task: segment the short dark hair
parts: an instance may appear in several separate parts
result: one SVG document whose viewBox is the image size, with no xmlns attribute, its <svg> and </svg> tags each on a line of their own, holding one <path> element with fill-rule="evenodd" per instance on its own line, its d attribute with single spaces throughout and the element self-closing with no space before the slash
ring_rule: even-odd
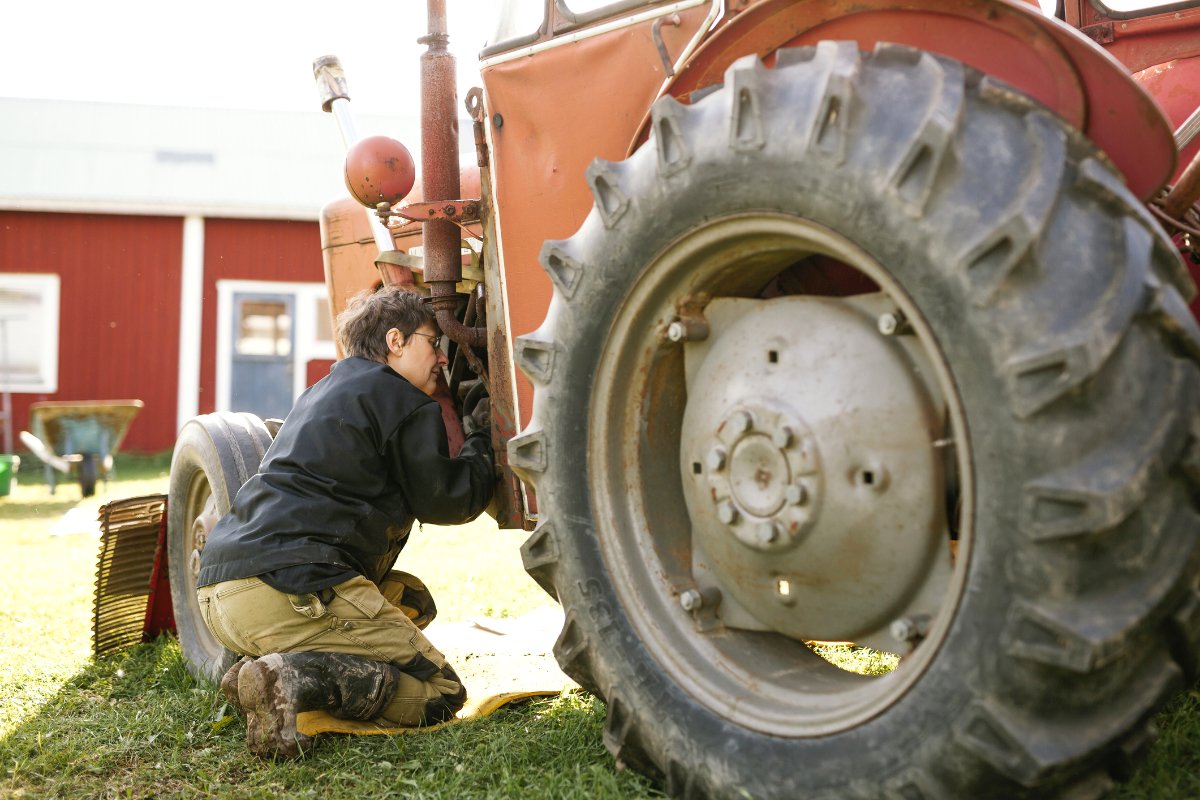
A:
<svg viewBox="0 0 1200 800">
<path fill-rule="evenodd" d="M 337 316 L 338 339 L 346 356 L 358 356 L 386 364 L 388 353 L 386 334 L 392 328 L 399 329 L 406 342 L 416 330 L 425 324 L 435 325 L 435 318 L 430 308 L 423 302 L 420 293 L 401 287 L 382 287 L 377 290 L 364 290 L 351 298 L 346 309 Z"/>
</svg>

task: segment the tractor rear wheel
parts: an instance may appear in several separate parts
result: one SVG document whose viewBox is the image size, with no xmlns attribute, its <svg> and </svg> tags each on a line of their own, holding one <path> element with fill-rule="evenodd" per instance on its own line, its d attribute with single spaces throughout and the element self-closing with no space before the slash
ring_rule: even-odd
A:
<svg viewBox="0 0 1200 800">
<path fill-rule="evenodd" d="M 273 438 L 261 419 L 251 414 L 219 412 L 196 417 L 188 421 L 179 434 L 172 458 L 168 504 L 168 561 L 175 622 L 182 652 L 189 672 L 200 679 L 218 682 L 237 656 L 223 647 L 209 632 L 202 619 L 196 594 L 196 583 L 204 544 L 215 523 L 227 512 L 237 491 L 256 471 Z"/>
<path fill-rule="evenodd" d="M 1034 102 L 960 64 L 905 47 L 825 43 L 779 53 L 772 69 L 750 56 L 729 67 L 723 86 L 687 106 L 665 97 L 653 107 L 652 139 L 623 163 L 594 162 L 587 172 L 596 204 L 575 237 L 545 243 L 541 258 L 555 291 L 545 324 L 516 343 L 515 359 L 536 387 L 532 422 L 509 446 L 510 463 L 536 488 L 540 522 L 523 549 L 526 568 L 565 605 L 566 621 L 555 651 L 564 669 L 608 703 L 604 742 L 618 761 L 661 778 L 673 797 L 952 798 L 1096 797 L 1108 791 L 1151 735 L 1153 712 L 1195 674 L 1200 626 L 1198 331 L 1185 306 L 1194 289 L 1168 240 L 1093 146 Z M 899 666 L 884 676 L 863 676 L 830 663 L 808 645 L 813 640 L 842 640 L 900 654 Z"/>
</svg>

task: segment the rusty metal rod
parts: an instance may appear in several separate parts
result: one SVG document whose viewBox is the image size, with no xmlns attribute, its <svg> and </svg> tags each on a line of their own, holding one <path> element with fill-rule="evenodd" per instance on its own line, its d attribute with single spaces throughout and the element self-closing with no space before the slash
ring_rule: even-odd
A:
<svg viewBox="0 0 1200 800">
<path fill-rule="evenodd" d="M 458 151 L 458 131 L 455 57 L 449 52 L 445 0 L 427 0 L 428 34 L 417 41 L 428 47 L 421 57 L 422 174 L 423 200 L 427 202 L 459 199 L 460 191 Z M 464 346 L 482 346 L 486 341 L 486 331 L 467 327 L 457 320 L 455 313 L 459 300 L 455 287 L 461 279 L 461 236 L 455 223 L 444 220 L 432 220 L 423 223 L 423 277 L 430 290 L 430 298 L 440 329 L 452 340 Z"/>
<path fill-rule="evenodd" d="M 1182 220 L 1184 214 L 1192 208 L 1200 197 L 1200 151 L 1193 158 L 1176 183 L 1171 189 L 1162 203 L 1162 209 L 1171 219 Z"/>
</svg>

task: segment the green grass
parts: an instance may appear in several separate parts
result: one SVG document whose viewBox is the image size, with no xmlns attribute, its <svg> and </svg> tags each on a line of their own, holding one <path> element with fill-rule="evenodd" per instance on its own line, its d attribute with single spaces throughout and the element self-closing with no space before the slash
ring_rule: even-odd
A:
<svg viewBox="0 0 1200 800">
<path fill-rule="evenodd" d="M 166 491 L 168 457 L 119 457 L 116 482 L 94 498 L 81 501 L 77 484 L 60 485 L 54 497 L 28 464 L 10 497 L 0 499 L 0 551 L 6 571 L 0 599 L 0 798 L 441 798 L 640 798 L 661 796 L 646 780 L 628 771 L 617 771 L 601 740 L 604 710 L 600 701 L 580 691 L 505 709 L 490 717 L 429 734 L 394 737 L 323 737 L 312 756 L 294 763 L 264 763 L 246 753 L 243 722 L 231 716 L 214 687 L 192 681 L 184 668 L 177 643 L 169 637 L 99 660 L 91 658 L 90 625 L 97 539 L 90 535 L 48 536 L 48 529 L 72 507 L 92 515 L 106 500 Z M 415 534 L 401 566 L 425 579 L 435 594 L 442 619 L 519 615 L 548 602 L 544 594 L 522 573 L 518 549 L 525 535 L 478 523 L 460 528 L 427 527 Z M 1174 701 L 1157 719 L 1163 733 L 1129 783 L 1112 796 L 1121 800 L 1182 800 L 1200 797 L 1200 687 Z M 822 655 L 845 668 L 877 675 L 895 667 L 894 657 L 861 648 L 821 646 Z"/>
<path fill-rule="evenodd" d="M 582 691 L 509 708 L 484 719 L 431 734 L 395 737 L 322 737 L 312 757 L 295 763 L 265 763 L 247 754 L 243 723 L 231 716 L 214 687 L 196 683 L 185 671 L 177 643 L 170 636 L 97 661 L 91 658 L 91 620 L 97 539 L 90 535 L 48 536 L 48 530 L 68 509 L 82 508 L 91 518 L 107 500 L 166 491 L 169 457 L 118 457 L 116 481 L 93 498 L 82 500 L 77 484 L 60 485 L 52 497 L 36 469 L 25 468 L 9 498 L 0 498 L 0 546 L 7 568 L 5 591 L 0 592 L 0 798 L 169 798 L 173 797 L 254 798 L 638 798 L 659 796 L 643 778 L 629 771 L 618 772 L 602 744 L 603 705 Z M 518 550 L 525 533 L 498 530 L 486 520 L 458 528 L 427 527 L 415 532 L 400 566 L 424 579 L 437 599 L 440 619 L 518 616 L 551 601 L 522 571 Z"/>
</svg>

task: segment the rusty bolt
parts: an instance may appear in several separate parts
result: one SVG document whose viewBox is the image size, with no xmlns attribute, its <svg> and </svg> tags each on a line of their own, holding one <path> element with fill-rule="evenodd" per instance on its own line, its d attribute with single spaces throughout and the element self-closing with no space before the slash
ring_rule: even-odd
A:
<svg viewBox="0 0 1200 800">
<path fill-rule="evenodd" d="M 702 341 L 708 338 L 710 331 L 708 324 L 704 320 L 686 318 L 673 320 L 667 327 L 666 336 L 671 342 Z"/>
<path fill-rule="evenodd" d="M 794 484 L 787 487 L 785 491 L 785 498 L 788 503 L 795 505 L 802 505 L 806 503 L 808 499 L 808 492 L 806 487 L 802 484 Z"/>
<path fill-rule="evenodd" d="M 718 446 L 712 448 L 707 455 L 706 463 L 710 471 L 718 472 L 724 469 L 726 461 L 726 451 L 722 448 Z"/>
<path fill-rule="evenodd" d="M 729 525 L 733 525 L 738 521 L 739 515 L 737 508 L 730 501 L 725 501 L 718 506 L 717 510 L 718 516 L 722 523 Z"/>
<path fill-rule="evenodd" d="M 781 449 L 789 447 L 792 443 L 794 438 L 793 432 L 791 428 L 787 426 L 783 426 L 774 432 L 772 436 L 772 440 L 775 445 Z"/>
<path fill-rule="evenodd" d="M 753 419 L 750 414 L 744 411 L 737 411 L 727 419 L 727 424 L 731 433 L 735 435 L 740 435 L 745 433 L 753 428 Z"/>
<path fill-rule="evenodd" d="M 680 594 L 680 604 L 684 610 L 690 612 L 700 609 L 703 605 L 703 596 L 700 591 L 693 589 L 688 589 Z"/>
<path fill-rule="evenodd" d="M 497 113 L 493 115 L 492 121 L 495 128 L 500 128 L 504 125 L 504 120 L 501 114 Z"/>
</svg>

